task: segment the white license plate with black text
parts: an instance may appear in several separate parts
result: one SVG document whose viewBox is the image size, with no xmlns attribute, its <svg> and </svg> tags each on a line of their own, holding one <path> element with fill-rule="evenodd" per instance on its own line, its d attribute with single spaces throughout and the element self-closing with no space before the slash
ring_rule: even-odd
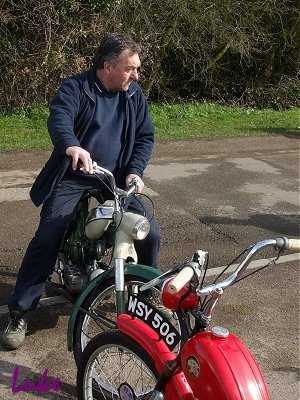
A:
<svg viewBox="0 0 300 400">
<path fill-rule="evenodd" d="M 133 295 L 130 295 L 127 306 L 127 313 L 133 315 L 144 322 L 154 330 L 160 337 L 166 343 L 170 350 L 173 350 L 175 346 L 179 343 L 180 339 L 180 335 L 171 322 L 160 312 L 155 308 L 153 304 Z"/>
</svg>

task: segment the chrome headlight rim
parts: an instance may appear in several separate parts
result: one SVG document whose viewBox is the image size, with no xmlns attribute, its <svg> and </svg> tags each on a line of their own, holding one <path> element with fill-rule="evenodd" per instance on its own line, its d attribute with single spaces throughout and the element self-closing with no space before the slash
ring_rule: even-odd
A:
<svg viewBox="0 0 300 400">
<path fill-rule="evenodd" d="M 135 240 L 142 240 L 147 237 L 148 234 L 150 230 L 150 224 L 149 220 L 145 217 L 141 216 L 137 221 L 132 229 L 132 235 Z"/>
</svg>

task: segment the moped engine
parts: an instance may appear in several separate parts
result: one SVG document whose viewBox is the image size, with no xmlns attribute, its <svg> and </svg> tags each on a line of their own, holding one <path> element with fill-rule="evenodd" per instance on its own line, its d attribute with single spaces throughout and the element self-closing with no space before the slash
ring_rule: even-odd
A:
<svg viewBox="0 0 300 400">
<path fill-rule="evenodd" d="M 78 204 L 76 215 L 67 230 L 59 253 L 57 271 L 60 277 L 61 282 L 67 289 L 70 294 L 79 294 L 87 283 L 103 272 L 107 267 L 103 261 L 104 256 L 108 254 L 110 248 L 112 247 L 114 239 L 114 228 L 108 223 L 103 235 L 101 238 L 87 238 L 85 230 L 89 214 L 88 209 L 88 199 L 85 199 Z"/>
<path fill-rule="evenodd" d="M 85 285 L 88 281 L 88 277 L 82 273 L 79 269 L 77 265 L 69 265 L 64 268 L 62 276 L 63 276 L 63 281 L 69 293 L 73 295 L 75 294 L 79 294 L 82 290 Z"/>
<path fill-rule="evenodd" d="M 64 252 L 60 253 L 57 270 L 60 277 L 61 282 L 67 289 L 70 294 L 79 294 L 87 283 L 106 270 L 109 266 L 103 262 L 103 257 L 109 253 L 109 244 L 107 240 L 100 241 L 90 241 L 83 243 L 76 243 L 76 250 L 69 243 L 65 245 Z"/>
</svg>

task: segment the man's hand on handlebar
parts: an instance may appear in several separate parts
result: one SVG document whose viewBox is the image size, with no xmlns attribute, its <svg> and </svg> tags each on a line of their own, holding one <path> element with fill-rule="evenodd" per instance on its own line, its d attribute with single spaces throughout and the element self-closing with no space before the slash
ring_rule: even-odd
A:
<svg viewBox="0 0 300 400">
<path fill-rule="evenodd" d="M 126 186 L 128 187 L 134 179 L 137 181 L 137 188 L 136 193 L 141 193 L 144 187 L 144 183 L 140 177 L 138 175 L 134 174 L 129 174 L 126 178 L 125 183 L 126 181 Z"/>
<path fill-rule="evenodd" d="M 66 155 L 72 159 L 72 168 L 75 172 L 80 165 L 80 170 L 87 174 L 93 174 L 94 172 L 93 165 L 93 161 L 91 157 L 89 152 L 78 146 L 71 146 L 66 149 Z M 141 193 L 144 187 L 144 183 L 142 179 L 138 175 L 134 174 L 129 174 L 126 178 L 125 182 L 127 187 L 129 187 L 131 183 L 135 180 L 137 183 L 137 188 L 136 193 Z"/>
<path fill-rule="evenodd" d="M 72 158 L 72 168 L 74 171 L 79 167 L 78 166 L 79 159 L 82 166 L 81 170 L 85 173 L 88 174 L 93 174 L 93 162 L 90 156 L 90 153 L 83 149 L 83 148 L 76 146 L 71 146 L 66 149 L 66 155 Z"/>
</svg>

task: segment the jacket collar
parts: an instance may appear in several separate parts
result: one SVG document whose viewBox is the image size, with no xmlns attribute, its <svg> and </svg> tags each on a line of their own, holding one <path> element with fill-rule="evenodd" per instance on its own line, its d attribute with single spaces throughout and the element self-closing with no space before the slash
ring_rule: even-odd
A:
<svg viewBox="0 0 300 400">
<path fill-rule="evenodd" d="M 82 80 L 84 92 L 85 92 L 95 103 L 97 86 L 101 90 L 98 79 L 96 77 L 96 72 L 95 68 L 92 68 L 83 73 L 78 75 Z M 132 82 L 127 92 L 126 93 L 128 98 L 132 97 L 137 91 L 138 85 L 136 82 Z"/>
</svg>

